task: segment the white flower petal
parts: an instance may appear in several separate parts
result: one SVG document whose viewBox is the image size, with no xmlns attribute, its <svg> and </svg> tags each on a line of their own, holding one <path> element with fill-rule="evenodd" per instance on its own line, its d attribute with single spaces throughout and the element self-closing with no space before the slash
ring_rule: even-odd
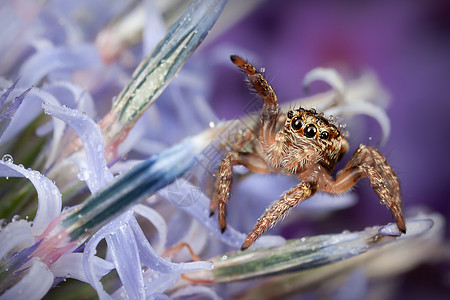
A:
<svg viewBox="0 0 450 300">
<path fill-rule="evenodd" d="M 73 278 L 84 282 L 88 282 L 83 265 L 83 253 L 67 253 L 60 257 L 56 262 L 52 264 L 50 268 L 55 277 L 69 278 Z M 114 267 L 112 263 L 106 260 L 100 258 L 94 255 L 92 262 L 94 271 L 96 272 L 95 276 L 100 278 L 109 273 Z"/>
<path fill-rule="evenodd" d="M 312 82 L 319 80 L 323 81 L 327 83 L 332 87 L 336 94 L 335 101 L 338 105 L 343 103 L 345 99 L 345 83 L 343 79 L 340 75 L 335 69 L 329 68 L 315 68 L 306 74 L 303 82 L 303 86 L 307 89 Z"/>
<path fill-rule="evenodd" d="M 30 169 L 26 169 L 11 162 L 6 162 L 0 161 L 0 177 L 26 177 L 33 183 L 38 195 L 38 207 L 31 231 L 35 236 L 42 234 L 53 219 L 57 217 L 61 213 L 62 205 L 61 194 L 59 190 L 53 182 L 38 172 Z"/>
<path fill-rule="evenodd" d="M 141 269 L 141 265 L 139 252 L 134 234 L 132 229 L 128 223 L 128 220 L 116 220 L 112 222 L 116 222 L 118 221 L 122 224 L 113 231 L 109 232 L 109 234 L 105 236 L 112 259 L 121 282 L 124 287 L 127 294 L 130 299 L 143 299 L 145 290 L 143 277 Z"/>
<path fill-rule="evenodd" d="M 83 267 L 85 271 L 87 281 L 96 291 L 100 299 L 111 299 L 111 297 L 104 289 L 100 280 L 101 278 L 95 268 L 94 262 L 96 251 L 97 245 L 111 232 L 112 232 L 121 226 L 121 221 L 125 221 L 129 220 L 133 213 L 132 209 L 128 211 L 117 218 L 113 221 L 104 226 L 92 236 L 92 237 L 87 243 L 85 247 L 83 258 Z"/>
<path fill-rule="evenodd" d="M 86 115 L 76 110 L 71 109 L 54 105 L 45 102 L 43 105 L 46 113 L 62 120 L 76 131 L 82 142 L 85 150 L 88 169 L 86 175 L 87 176 L 79 176 L 80 179 L 85 179 L 90 190 L 94 193 L 107 184 L 113 179 L 113 175 L 107 167 L 104 155 L 105 151 L 104 150 L 103 138 L 100 129 L 96 123 Z"/>
<path fill-rule="evenodd" d="M 155 210 L 149 207 L 142 204 L 138 204 L 133 207 L 134 212 L 144 217 L 154 225 L 158 233 L 159 240 L 157 246 L 154 246 L 157 252 L 161 252 L 164 248 L 166 244 L 167 238 L 167 225 L 163 217 Z"/>
<path fill-rule="evenodd" d="M 362 114 L 372 117 L 380 124 L 382 132 L 382 138 L 379 144 L 383 145 L 389 137 L 391 128 L 390 120 L 385 111 L 380 107 L 374 104 L 369 102 L 365 102 L 361 101 L 361 102 L 345 105 L 333 107 L 329 109 L 325 110 L 325 112 L 331 115 L 337 115 L 345 117 Z"/>
<path fill-rule="evenodd" d="M 49 270 L 46 264 L 37 258 L 31 258 L 31 267 L 21 280 L 9 289 L 4 292 L 0 297 L 0 299 L 39 299 L 45 296 L 48 291 L 52 287 L 54 279 L 53 273 Z"/>
<path fill-rule="evenodd" d="M 34 243 L 34 237 L 31 232 L 31 228 L 30 223 L 24 220 L 21 220 L 10 223 L 0 231 L 0 245 L 2 245 L 0 248 L 0 259 L 4 258 L 11 250 L 16 249 L 23 249 L 30 246 Z"/>
</svg>

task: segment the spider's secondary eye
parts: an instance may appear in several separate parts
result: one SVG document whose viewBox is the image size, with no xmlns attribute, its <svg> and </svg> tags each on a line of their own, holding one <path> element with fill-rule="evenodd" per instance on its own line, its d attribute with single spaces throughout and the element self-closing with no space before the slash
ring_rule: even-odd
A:
<svg viewBox="0 0 450 300">
<path fill-rule="evenodd" d="M 307 125 L 307 126 L 304 131 L 305 136 L 309 138 L 313 138 L 316 134 L 317 133 L 317 129 L 315 125 L 311 124 Z"/>
<path fill-rule="evenodd" d="M 302 126 L 301 118 L 297 117 L 296 117 L 292 120 L 291 125 L 291 127 L 296 131 L 300 130 Z"/>
<path fill-rule="evenodd" d="M 293 111 L 288 111 L 287 116 L 290 120 L 293 116 Z"/>
<path fill-rule="evenodd" d="M 326 131 L 324 131 L 320 133 L 320 138 L 323 139 L 327 139 L 329 137 L 329 133 Z"/>
</svg>

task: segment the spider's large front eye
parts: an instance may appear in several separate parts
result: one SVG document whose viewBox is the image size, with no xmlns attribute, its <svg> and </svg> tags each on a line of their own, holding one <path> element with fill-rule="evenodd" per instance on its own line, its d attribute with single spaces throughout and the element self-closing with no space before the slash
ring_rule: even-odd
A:
<svg viewBox="0 0 450 300">
<path fill-rule="evenodd" d="M 302 126 L 302 122 L 300 117 L 295 117 L 291 122 L 291 126 L 295 131 L 299 131 L 300 130 Z"/>
<path fill-rule="evenodd" d="M 304 131 L 304 135 L 309 138 L 311 138 L 315 137 L 315 136 L 317 132 L 317 127 L 315 125 L 311 124 L 307 125 Z"/>
</svg>

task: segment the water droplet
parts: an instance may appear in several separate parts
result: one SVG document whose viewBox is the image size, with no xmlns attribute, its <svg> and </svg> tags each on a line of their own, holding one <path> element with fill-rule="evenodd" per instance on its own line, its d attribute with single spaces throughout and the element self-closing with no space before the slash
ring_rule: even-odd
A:
<svg viewBox="0 0 450 300">
<path fill-rule="evenodd" d="M 227 260 L 228 259 L 227 255 L 223 255 L 221 259 L 222 260 Z"/>
<path fill-rule="evenodd" d="M 214 128 L 215 126 L 215 122 L 211 121 L 210 123 L 209 121 L 209 126 L 210 128 Z"/>
<path fill-rule="evenodd" d="M 261 68 L 260 69 L 260 73 L 264 73 L 265 72 L 265 68 L 263 67 Z"/>
<path fill-rule="evenodd" d="M 14 215 L 12 218 L 12 222 L 15 222 L 20 220 L 20 216 L 18 215 Z"/>
<path fill-rule="evenodd" d="M 382 205 L 386 205 L 386 201 L 382 199 L 380 199 L 380 204 Z"/>
<path fill-rule="evenodd" d="M 89 170 L 83 168 L 81 169 L 80 169 L 77 175 L 78 179 L 82 181 L 85 181 L 89 179 L 90 175 Z"/>
<path fill-rule="evenodd" d="M 368 141 L 370 141 L 374 138 L 370 136 L 368 139 L 370 140 Z"/>
<path fill-rule="evenodd" d="M 13 163 L 13 157 L 9 154 L 5 154 L 4 156 L 3 154 L 2 161 L 5 163 Z"/>
</svg>

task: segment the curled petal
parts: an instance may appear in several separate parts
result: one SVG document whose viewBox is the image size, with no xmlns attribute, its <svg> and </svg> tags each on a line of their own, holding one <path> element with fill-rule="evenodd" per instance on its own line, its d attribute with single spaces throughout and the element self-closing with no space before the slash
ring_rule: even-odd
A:
<svg viewBox="0 0 450 300">
<path fill-rule="evenodd" d="M 306 74 L 303 83 L 304 89 L 308 89 L 310 84 L 314 81 L 320 80 L 325 82 L 329 84 L 333 89 L 336 95 L 335 99 L 336 105 L 342 104 L 345 100 L 345 91 L 346 93 L 345 83 L 343 79 L 340 75 L 335 69 L 329 68 L 315 68 Z"/>
<path fill-rule="evenodd" d="M 68 81 L 56 81 L 40 89 L 51 94 L 60 101 L 60 104 L 70 107 L 76 108 L 80 111 L 87 114 L 90 118 L 94 118 L 97 114 L 96 111 L 94 101 L 90 93 L 85 90 L 79 86 Z"/>
<path fill-rule="evenodd" d="M 55 277 L 68 278 L 73 278 L 84 282 L 88 282 L 87 276 L 83 267 L 83 253 L 68 253 L 63 255 L 54 263 L 50 267 L 51 270 Z M 111 271 L 115 267 L 112 263 L 106 260 L 100 258 L 95 255 L 92 260 L 93 268 L 95 272 L 95 276 L 99 279 Z"/>
<path fill-rule="evenodd" d="M 5 258 L 8 253 L 12 250 L 17 249 L 23 249 L 30 246 L 35 242 L 34 237 L 31 232 L 31 228 L 30 223 L 24 220 L 18 220 L 20 221 L 11 222 L 4 228 L 0 232 L 0 245 L 2 245 L 0 248 L 0 258 Z"/>
<path fill-rule="evenodd" d="M 71 109 L 54 105 L 44 102 L 43 107 L 46 113 L 62 120 L 76 131 L 82 142 L 85 150 L 88 169 L 81 169 L 79 172 L 79 178 L 86 181 L 88 186 L 92 193 L 94 193 L 107 184 L 113 179 L 113 175 L 106 166 L 106 162 L 104 155 L 103 137 L 99 127 L 95 122 L 86 115 L 76 110 Z"/>
<path fill-rule="evenodd" d="M 134 212 L 144 217 L 154 225 L 158 233 L 159 240 L 158 245 L 154 247 L 158 252 L 162 251 L 166 245 L 167 235 L 167 225 L 165 221 L 161 215 L 155 210 L 147 206 L 140 204 L 138 204 L 133 207 Z"/>
<path fill-rule="evenodd" d="M 346 105 L 338 106 L 327 109 L 326 112 L 331 115 L 337 115 L 345 117 L 361 114 L 366 115 L 372 117 L 380 124 L 382 132 L 382 136 L 380 144 L 385 144 L 390 134 L 391 127 L 390 120 L 386 113 L 384 109 L 372 103 L 368 102 L 359 102 Z"/>
<path fill-rule="evenodd" d="M 46 294 L 52 286 L 54 279 L 53 273 L 49 270 L 46 264 L 41 261 L 37 258 L 32 258 L 30 262 L 31 266 L 27 273 L 23 277 L 22 279 L 9 289 L 4 292 L 0 297 L 0 299 L 39 299 L 45 296 Z"/>
<path fill-rule="evenodd" d="M 53 182 L 38 172 L 30 169 L 26 169 L 22 166 L 18 166 L 11 162 L 0 161 L 0 177 L 25 177 L 31 181 L 37 191 L 38 197 L 38 209 L 35 217 L 33 221 L 33 226 L 31 230 L 34 235 L 38 235 L 42 233 L 54 218 L 55 218 L 60 214 L 62 206 L 61 194 L 59 190 Z"/>
</svg>

